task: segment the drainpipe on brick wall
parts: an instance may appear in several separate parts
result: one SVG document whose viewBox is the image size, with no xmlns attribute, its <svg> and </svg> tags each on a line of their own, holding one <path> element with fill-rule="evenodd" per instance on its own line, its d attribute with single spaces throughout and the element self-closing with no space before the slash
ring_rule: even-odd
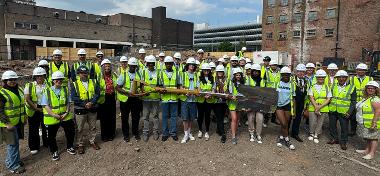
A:
<svg viewBox="0 0 380 176">
<path fill-rule="evenodd" d="M 338 6 L 337 19 L 337 23 L 336 30 L 337 28 L 336 32 L 337 30 L 336 35 L 336 39 L 335 54 L 335 59 L 339 58 L 338 57 L 338 49 L 340 49 L 339 46 L 339 30 L 340 16 L 340 12 L 341 0 L 338 0 Z"/>
</svg>

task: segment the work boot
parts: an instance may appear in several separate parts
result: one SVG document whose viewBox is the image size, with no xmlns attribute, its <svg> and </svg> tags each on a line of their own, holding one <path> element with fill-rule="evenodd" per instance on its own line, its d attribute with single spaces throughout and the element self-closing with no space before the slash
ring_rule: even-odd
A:
<svg viewBox="0 0 380 176">
<path fill-rule="evenodd" d="M 341 149 L 343 150 L 347 150 L 347 145 L 345 144 L 340 144 Z"/>
<path fill-rule="evenodd" d="M 154 132 L 153 134 L 153 138 L 154 140 L 158 140 L 159 138 L 159 133 L 158 132 Z"/>
</svg>

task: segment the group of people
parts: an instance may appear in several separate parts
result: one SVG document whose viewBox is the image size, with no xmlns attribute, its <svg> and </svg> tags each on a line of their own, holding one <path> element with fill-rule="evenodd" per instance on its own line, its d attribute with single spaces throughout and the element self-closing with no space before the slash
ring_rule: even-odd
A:
<svg viewBox="0 0 380 176">
<path fill-rule="evenodd" d="M 17 72 L 9 70 L 2 74 L 3 85 L 0 91 L 0 142 L 5 141 L 7 145 L 6 167 L 13 173 L 21 173 L 25 171 L 20 158 L 18 140 L 23 138 L 23 126 L 28 121 L 29 131 L 28 142 L 31 154 L 36 155 L 40 148 L 40 137 L 39 133 L 41 128 L 43 146 L 49 147 L 53 161 L 60 160 L 56 139 L 57 132 L 62 126 L 66 139 L 66 149 L 69 154 L 85 154 L 86 143 L 96 150 L 101 149 L 96 141 L 97 130 L 96 121 L 100 120 L 100 137 L 103 142 L 111 141 L 115 138 L 116 124 L 116 104 L 119 100 L 123 140 L 129 142 L 132 136 L 137 140 L 149 141 L 149 139 L 166 141 L 170 138 L 178 142 L 177 118 L 182 120 L 184 133 L 180 142 L 185 143 L 195 140 L 193 122 L 197 121 L 197 137 L 209 140 L 210 134 L 211 113 L 215 116 L 217 127 L 216 132 L 223 144 L 227 140 L 224 122 L 226 116 L 230 116 L 231 144 L 237 144 L 237 132 L 242 120 L 240 117 L 246 116 L 249 133 L 248 141 L 262 143 L 262 128 L 267 126 L 269 119 L 280 124 L 279 136 L 276 145 L 280 147 L 285 146 L 294 151 L 295 147 L 290 141 L 290 137 L 303 142 L 299 135 L 301 121 L 304 117 L 308 128 L 308 140 L 318 144 L 324 119 L 329 118 L 329 131 L 331 139 L 328 144 L 340 144 L 341 149 L 347 150 L 348 135 L 357 133 L 367 141 L 366 149 L 355 151 L 364 154 L 364 159 L 372 159 L 376 151 L 380 134 L 380 101 L 379 84 L 370 77 L 365 75 L 368 68 L 366 64 L 359 64 L 356 69 L 356 75 L 351 77 L 343 70 L 339 70 L 336 64 L 332 63 L 327 67 L 327 73 L 322 69 L 317 70 L 313 63 L 297 65 L 294 72 L 287 66 L 280 68 L 276 60 L 265 57 L 262 64 L 254 63 L 249 59 L 244 57 L 245 46 L 236 56 L 219 58 L 214 62 L 205 58 L 203 49 L 199 49 L 196 56 L 183 59 L 180 53 L 175 53 L 173 57 L 161 52 L 158 56 L 146 55 L 145 49 L 139 49 L 137 58 L 122 56 L 117 67 L 99 51 L 94 62 L 86 60 L 87 52 L 83 49 L 78 50 L 79 61 L 71 65 L 61 60 L 63 53 L 58 49 L 54 51 L 52 61 L 41 60 L 33 71 L 33 81 L 26 83 L 24 89 L 19 85 Z M 273 115 L 250 109 L 238 109 L 239 92 L 239 85 L 274 88 L 278 93 L 277 109 Z M 139 126 L 141 115 L 143 119 L 142 135 Z M 341 131 L 340 137 L 338 136 L 337 125 L 339 120 Z M 162 111 L 162 126 L 160 131 L 159 115 Z M 84 130 L 87 123 L 89 130 Z M 129 121 L 131 115 L 131 132 Z"/>
</svg>

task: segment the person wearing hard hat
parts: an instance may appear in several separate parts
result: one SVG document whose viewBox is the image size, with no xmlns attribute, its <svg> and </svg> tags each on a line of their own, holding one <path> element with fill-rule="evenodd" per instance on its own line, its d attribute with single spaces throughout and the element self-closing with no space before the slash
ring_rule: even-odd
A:
<svg viewBox="0 0 380 176">
<path fill-rule="evenodd" d="M 49 87 L 46 81 L 46 70 L 41 67 L 36 67 L 33 71 L 33 81 L 26 84 L 24 90 L 24 95 L 26 103 L 25 110 L 28 117 L 29 132 L 28 143 L 29 148 L 32 155 L 37 154 L 40 148 L 40 141 L 39 130 L 41 125 L 42 133 L 42 138 L 43 146 L 48 147 L 46 129 L 43 123 L 43 112 L 41 104 L 43 93 L 46 87 Z"/>
<path fill-rule="evenodd" d="M 211 69 L 211 72 L 214 79 L 216 76 L 216 71 L 215 73 L 216 65 L 214 62 L 210 62 L 209 65 Z"/>
<path fill-rule="evenodd" d="M 247 64 L 244 66 L 244 70 L 243 74 L 245 77 L 246 81 L 246 85 L 251 86 L 253 86 L 254 83 L 252 77 L 251 78 L 252 74 L 252 66 L 251 64 Z"/>
<path fill-rule="evenodd" d="M 261 72 L 262 70 L 260 65 L 258 64 L 252 64 L 251 69 L 251 77 L 255 83 L 254 83 L 256 86 L 265 87 L 265 82 L 266 82 L 261 76 Z"/>
<path fill-rule="evenodd" d="M 118 68 L 118 72 L 117 75 L 119 76 L 123 74 L 128 71 L 128 58 L 125 56 L 121 56 L 119 60 L 120 64 Z"/>
<path fill-rule="evenodd" d="M 280 123 L 280 134 L 277 140 L 276 146 L 281 147 L 284 145 L 293 151 L 296 147 L 290 142 L 288 126 L 289 125 L 289 121 L 294 112 L 294 105 L 295 89 L 295 85 L 293 81 L 291 81 L 290 76 L 291 76 L 291 72 L 290 68 L 285 66 L 280 71 L 281 77 L 280 81 L 276 84 L 276 90 L 278 93 L 278 100 L 276 112 L 277 117 Z"/>
<path fill-rule="evenodd" d="M 236 137 L 239 120 L 238 114 L 237 111 L 237 95 L 239 95 L 238 88 L 240 84 L 244 85 L 245 81 L 243 76 L 243 72 L 241 68 L 239 67 L 235 67 L 237 68 L 232 68 L 232 72 L 233 76 L 231 80 L 230 79 L 227 86 L 227 90 L 229 94 L 232 94 L 227 103 L 228 104 L 228 108 L 230 112 L 231 120 L 231 130 L 232 140 L 232 144 L 236 145 L 237 143 L 237 139 Z"/>
<path fill-rule="evenodd" d="M 92 62 L 86 60 L 87 53 L 85 49 L 79 49 L 77 53 L 79 58 L 79 61 L 74 63 L 72 67 L 71 74 L 71 78 L 73 82 L 74 82 L 80 78 L 79 73 L 78 75 L 77 71 L 80 66 L 84 66 L 89 70 L 88 75 L 89 79 L 93 79 L 94 77 L 94 67 Z"/>
<path fill-rule="evenodd" d="M 355 87 L 356 88 L 357 102 L 361 101 L 363 98 L 363 91 L 365 87 L 365 86 L 369 81 L 373 81 L 373 77 L 369 76 L 366 76 L 366 72 L 368 71 L 368 67 L 366 64 L 362 63 L 361 63 L 357 65 L 356 70 L 356 76 L 351 77 L 350 81 Z M 350 129 L 349 136 L 354 136 L 356 133 L 357 122 L 356 121 L 355 116 L 351 116 L 350 121 Z"/>
<path fill-rule="evenodd" d="M 61 126 L 64 130 L 66 141 L 66 150 L 71 156 L 76 154 L 74 147 L 75 125 L 71 111 L 71 104 L 72 102 L 68 87 L 64 87 L 62 86 L 65 75 L 61 71 L 57 71 L 53 73 L 51 78 L 53 82 L 52 86 L 46 88 L 43 94 L 41 105 L 43 106 L 44 120 L 44 124 L 46 127 L 48 136 L 48 143 L 50 151 L 52 154 L 52 160 L 56 161 L 60 159 L 58 152 L 58 148 L 56 138 L 57 132 Z"/>
<path fill-rule="evenodd" d="M 305 101 L 308 89 L 308 85 L 307 82 L 308 82 L 305 76 L 307 70 L 305 65 L 301 63 L 296 66 L 296 74 L 293 80 L 293 81 L 295 85 L 295 108 L 296 106 L 295 112 L 295 116 L 292 123 L 291 132 L 291 137 L 293 138 L 299 142 L 303 142 L 303 141 L 299 136 L 300 125 L 305 107 Z"/>
<path fill-rule="evenodd" d="M 160 91 L 162 95 L 161 97 L 162 101 L 161 100 L 162 114 L 162 141 L 167 141 L 169 137 L 169 134 L 173 139 L 174 141 L 178 141 L 177 131 L 176 120 L 178 113 L 178 97 L 176 94 L 172 93 L 168 93 L 164 90 Z M 174 59 L 170 56 L 166 56 L 164 60 L 166 69 L 162 71 L 161 75 L 160 84 L 163 88 L 167 88 L 176 89 L 180 88 L 180 77 L 178 73 L 174 68 Z M 170 118 L 170 125 L 168 128 L 168 121 Z"/>
<path fill-rule="evenodd" d="M 239 65 L 241 68 L 245 68 L 243 67 L 247 64 L 245 58 L 243 57 L 241 58 L 239 58 Z"/>
<path fill-rule="evenodd" d="M 181 115 L 180 115 L 183 121 L 184 131 L 184 136 L 182 140 L 181 139 L 181 143 L 186 143 L 190 140 L 195 140 L 191 132 L 192 126 L 193 121 L 197 118 L 197 107 L 197 103 L 195 95 L 189 94 L 185 94 L 187 95 L 179 95 L 179 99 L 181 100 Z M 199 92 L 199 79 L 195 72 L 196 68 L 197 67 L 195 58 L 191 57 L 189 57 L 186 62 L 185 66 L 184 71 L 181 75 L 181 89 L 193 91 L 194 90 L 198 90 Z"/>
<path fill-rule="evenodd" d="M 156 69 L 161 72 L 163 70 L 165 70 L 165 64 L 164 62 L 165 54 L 164 52 L 160 52 L 159 55 L 159 59 L 156 64 Z"/>
<path fill-rule="evenodd" d="M 53 51 L 53 62 L 50 62 L 49 65 L 48 78 L 49 82 L 53 82 L 51 78 L 53 73 L 57 71 L 59 71 L 63 73 L 65 78 L 64 79 L 62 83 L 62 86 L 68 86 L 68 81 L 72 74 L 68 63 L 63 61 L 62 62 L 62 58 L 63 54 L 61 50 L 57 49 Z"/>
<path fill-rule="evenodd" d="M 274 60 L 271 60 L 269 64 L 270 68 L 266 70 L 266 87 L 273 88 L 275 88 L 275 86 L 280 80 L 281 75 L 280 74 L 280 69 L 278 67 L 278 62 Z"/>
<path fill-rule="evenodd" d="M 230 60 L 230 65 L 229 69 L 227 66 L 227 75 L 226 75 L 228 79 L 229 80 L 233 78 L 233 75 L 232 70 L 236 68 L 240 68 L 238 64 L 239 59 L 238 58 L 237 56 L 232 56 Z"/>
<path fill-rule="evenodd" d="M 308 81 L 309 86 L 313 85 L 314 83 L 315 85 L 316 79 L 314 76 L 316 66 L 312 63 L 307 63 L 306 66 L 306 75 L 305 75 Z"/>
<path fill-rule="evenodd" d="M 25 169 L 20 159 L 19 143 L 19 139 L 23 139 L 23 124 L 26 118 L 24 106 L 24 102 L 25 102 L 23 93 L 18 84 L 18 76 L 15 71 L 8 70 L 3 73 L 1 78 L 4 85 L 0 89 L 0 144 L 4 141 L 7 145 L 7 152 L 5 160 L 5 165 L 8 170 L 13 173 L 19 174 L 25 172 Z"/>
<path fill-rule="evenodd" d="M 138 61 L 138 66 L 137 70 L 139 70 L 141 67 L 141 70 L 146 66 L 144 65 L 145 63 L 146 52 L 144 48 L 140 48 L 142 49 L 139 49 L 138 54 L 138 59 L 137 57 Z"/>
<path fill-rule="evenodd" d="M 71 97 L 74 103 L 74 110 L 76 122 L 78 129 L 77 134 L 77 138 L 78 154 L 85 154 L 85 132 L 84 127 L 87 122 L 88 125 L 88 139 L 92 148 L 98 151 L 100 148 L 95 141 L 96 136 L 97 132 L 96 125 L 97 115 L 98 101 L 100 93 L 100 89 L 99 85 L 95 79 L 89 79 L 88 76 L 89 70 L 86 66 L 82 65 L 77 68 L 79 69 L 75 72 L 79 74 L 79 78 L 71 84 Z"/>
<path fill-rule="evenodd" d="M 341 150 L 347 150 L 348 132 L 348 128 L 349 120 L 350 116 L 354 113 L 356 102 L 356 95 L 355 86 L 349 82 L 349 76 L 347 72 L 343 70 L 336 71 L 335 77 L 338 81 L 337 84 L 333 84 L 331 88 L 332 93 L 332 97 L 329 106 L 329 123 L 330 141 L 326 143 L 331 145 L 336 144 L 340 144 Z M 339 141 L 338 135 L 337 128 L 337 121 L 339 121 L 341 130 L 341 136 Z"/>
<path fill-rule="evenodd" d="M 245 47 L 241 47 L 243 48 L 239 51 L 238 52 L 236 56 L 238 56 L 240 58 L 244 58 L 244 55 L 247 50 L 247 48 Z"/>
<path fill-rule="evenodd" d="M 264 78 L 266 74 L 266 72 L 269 68 L 270 70 L 269 62 L 270 64 L 271 58 L 269 56 L 265 56 L 263 59 L 263 63 L 261 67 L 261 78 Z"/>
<path fill-rule="evenodd" d="M 379 86 L 378 82 L 374 81 L 369 81 L 364 88 L 363 99 L 359 101 L 356 105 L 357 111 L 356 117 L 358 122 L 358 136 L 366 141 L 366 146 L 364 150 L 356 150 L 356 152 L 360 154 L 364 154 L 363 159 L 368 160 L 374 159 L 377 149 L 378 145 L 378 141 L 380 137 L 380 101 Z"/>
<path fill-rule="evenodd" d="M 226 99 L 224 98 L 218 97 L 214 105 L 213 110 L 215 114 L 217 123 L 217 134 L 221 137 L 220 141 L 222 142 L 220 143 L 225 143 L 227 138 L 226 137 L 224 126 L 224 120 L 227 108 Z M 223 65 L 217 65 L 216 70 L 215 85 L 213 89 L 213 92 L 223 94 L 227 93 L 226 91 L 227 79 L 225 76 L 225 69 Z"/>
<path fill-rule="evenodd" d="M 197 56 L 196 61 L 197 59 L 200 63 L 201 66 L 205 61 L 204 54 L 204 50 L 203 49 L 199 49 L 197 52 Z"/>
<path fill-rule="evenodd" d="M 136 141 L 140 140 L 139 130 L 138 130 L 140 118 L 140 110 L 142 105 L 138 106 L 141 102 L 138 96 L 132 93 L 132 89 L 134 89 L 133 85 L 133 81 L 136 80 L 138 81 L 141 80 L 141 76 L 137 69 L 139 63 L 136 58 L 133 57 L 128 60 L 128 71 L 122 74 L 118 77 L 116 90 L 118 91 L 117 97 L 120 102 L 120 108 L 122 124 L 122 129 L 124 140 L 125 142 L 129 142 L 130 138 L 129 133 L 129 115 L 131 112 L 132 120 L 132 135 L 134 135 Z M 140 87 L 135 88 L 138 90 Z"/>
<path fill-rule="evenodd" d="M 331 87 L 332 87 L 332 85 L 337 83 L 337 79 L 335 79 L 335 75 L 338 70 L 339 70 L 338 66 L 334 63 L 330 63 L 327 68 L 328 74 L 328 76 L 326 78 L 325 83 Z"/>
<path fill-rule="evenodd" d="M 174 66 L 176 70 L 180 72 L 180 73 L 183 72 L 184 67 L 181 63 L 181 53 L 177 52 L 173 55 L 173 56 L 175 63 L 174 61 Z"/>
<path fill-rule="evenodd" d="M 97 59 L 95 63 L 94 64 L 94 79 L 95 79 L 99 81 L 102 77 L 101 62 L 102 62 L 104 57 L 104 53 L 102 51 L 98 51 L 96 54 L 96 59 Z"/>
<path fill-rule="evenodd" d="M 116 90 L 115 88 L 117 84 L 117 77 L 116 73 L 112 72 L 111 60 L 105 59 L 101 62 L 101 66 L 102 72 L 101 77 L 98 81 L 99 83 L 100 93 L 98 101 L 99 106 L 97 110 L 97 116 L 100 121 L 101 139 L 104 142 L 111 141 L 115 138 L 116 124 Z"/>
<path fill-rule="evenodd" d="M 158 141 L 159 137 L 159 116 L 160 98 L 160 94 L 156 92 L 155 93 L 155 88 L 152 88 L 159 86 L 159 72 L 156 68 L 155 66 L 156 62 L 156 58 L 152 55 L 149 55 L 146 61 L 146 67 L 142 72 L 142 80 L 147 84 L 143 86 L 142 90 L 147 93 L 150 93 L 143 97 L 143 118 L 144 122 L 143 135 L 143 139 L 146 143 L 148 141 L 149 137 L 150 126 L 150 122 L 153 121 L 153 139 Z"/>
<path fill-rule="evenodd" d="M 325 79 L 327 75 L 325 71 L 321 69 L 317 70 L 315 75 L 316 79 L 316 84 L 312 85 L 309 90 L 308 93 L 310 101 L 310 103 L 308 107 L 309 114 L 310 128 L 308 140 L 313 141 L 315 142 L 313 143 L 319 143 L 319 136 L 322 132 L 322 127 L 324 119 L 328 117 L 329 107 L 328 105 L 331 99 L 332 95 L 331 90 L 328 85 L 325 84 Z"/>
<path fill-rule="evenodd" d="M 40 60 L 38 64 L 38 67 L 40 67 L 44 69 L 46 73 L 45 78 L 45 79 L 44 83 L 48 85 L 46 86 L 49 86 L 50 88 L 51 84 L 51 80 L 50 83 L 48 77 L 50 69 L 49 68 L 49 63 L 45 60 Z"/>
</svg>

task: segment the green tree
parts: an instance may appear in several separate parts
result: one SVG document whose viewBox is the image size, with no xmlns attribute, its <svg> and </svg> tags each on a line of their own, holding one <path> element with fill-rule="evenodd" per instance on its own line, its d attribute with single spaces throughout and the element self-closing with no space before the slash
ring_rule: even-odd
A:
<svg viewBox="0 0 380 176">
<path fill-rule="evenodd" d="M 230 42 L 225 41 L 225 42 L 219 44 L 218 48 L 219 52 L 232 52 L 234 51 L 234 47 L 232 43 Z"/>
</svg>

